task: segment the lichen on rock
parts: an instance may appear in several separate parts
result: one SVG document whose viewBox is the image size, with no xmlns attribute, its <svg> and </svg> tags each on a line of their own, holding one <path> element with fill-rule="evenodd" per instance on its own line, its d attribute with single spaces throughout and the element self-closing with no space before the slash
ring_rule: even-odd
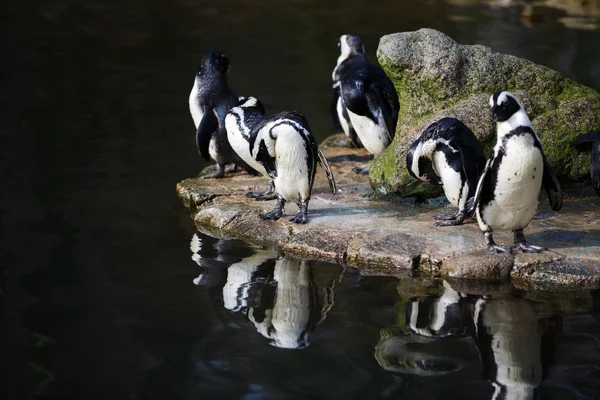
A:
<svg viewBox="0 0 600 400">
<path fill-rule="evenodd" d="M 522 102 L 543 145 L 544 151 L 557 174 L 572 179 L 579 179 L 589 175 L 589 155 L 579 154 L 568 145 L 575 136 L 600 126 L 600 94 L 563 76 L 559 72 L 518 57 L 502 54 L 480 45 L 461 45 L 442 33 L 431 28 L 382 36 L 377 53 L 379 62 L 395 85 L 401 105 L 395 139 L 389 147 L 372 162 L 369 174 L 371 186 L 376 193 L 398 193 L 404 196 L 438 196 L 442 188 L 417 181 L 407 173 L 405 162 L 406 152 L 411 144 L 428 125 L 444 117 L 459 118 L 474 132 L 488 153 L 497 139 L 489 108 L 489 96 L 495 92 L 505 90 L 513 92 Z"/>
</svg>

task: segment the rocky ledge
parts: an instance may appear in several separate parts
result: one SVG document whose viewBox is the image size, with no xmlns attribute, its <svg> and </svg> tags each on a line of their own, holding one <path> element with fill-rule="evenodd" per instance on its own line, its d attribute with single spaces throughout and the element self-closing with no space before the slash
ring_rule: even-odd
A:
<svg viewBox="0 0 600 400">
<path fill-rule="evenodd" d="M 191 212 L 198 230 L 211 236 L 241 239 L 255 245 L 281 247 L 283 251 L 307 258 L 333 261 L 359 267 L 364 273 L 393 275 L 412 274 L 497 281 L 510 280 L 524 288 L 588 288 L 600 286 L 600 201 L 591 190 L 576 198 L 567 196 L 563 209 L 558 213 L 551 211 L 546 201 L 542 200 L 537 215 L 524 233 L 532 243 L 549 247 L 549 251 L 539 254 L 494 255 L 486 250 L 482 233 L 474 219 L 459 227 L 435 227 L 432 215 L 455 212 L 444 198 L 437 198 L 418 204 L 414 198 L 389 197 L 381 198 L 374 196 L 367 176 L 354 175 L 351 167 L 370 158 L 364 149 L 324 146 L 323 150 L 329 161 L 338 185 L 338 194 L 334 196 L 330 193 L 323 171 L 318 171 L 309 208 L 309 224 L 299 225 L 287 221 L 298 210 L 294 204 L 286 208 L 286 217 L 274 222 L 261 220 L 257 214 L 274 208 L 275 201 L 258 202 L 244 196 L 250 190 L 263 190 L 267 180 L 242 173 L 230 174 L 222 180 L 187 179 L 177 184 L 177 192 Z M 512 244 L 512 233 L 499 232 L 494 235 L 499 244 Z"/>
</svg>

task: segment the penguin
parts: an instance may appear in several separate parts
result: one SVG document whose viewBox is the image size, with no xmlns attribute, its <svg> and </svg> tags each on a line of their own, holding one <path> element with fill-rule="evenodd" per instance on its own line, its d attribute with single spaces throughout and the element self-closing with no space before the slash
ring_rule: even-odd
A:
<svg viewBox="0 0 600 400">
<path fill-rule="evenodd" d="M 422 336 L 434 338 L 440 338 L 452 336 L 460 337 L 465 336 L 471 331 L 472 324 L 470 310 L 465 305 L 465 296 L 452 288 L 446 281 L 442 281 L 443 285 L 441 296 L 437 297 L 415 298 L 408 302 L 406 310 L 406 326 L 411 332 Z"/>
<path fill-rule="evenodd" d="M 480 228 L 483 232 L 489 250 L 496 253 L 512 253 L 511 247 L 497 246 L 493 239 L 493 230 L 510 230 L 514 232 L 514 243 L 516 248 L 524 252 L 540 252 L 548 249 L 533 245 L 526 241 L 523 231 L 535 215 L 538 204 L 538 194 L 542 185 L 547 193 L 552 211 L 559 211 L 562 207 L 562 191 L 559 183 L 543 152 L 541 143 L 522 105 L 512 93 L 504 91 L 491 95 L 489 102 L 494 120 L 497 126 L 497 142 L 483 172 L 479 180 L 474 203 L 477 218 Z"/>
<path fill-rule="evenodd" d="M 474 316 L 475 328 L 475 343 L 480 355 L 482 371 L 482 378 L 488 380 L 495 389 L 491 400 L 527 400 L 536 398 L 535 393 L 537 387 L 541 384 L 543 377 L 542 352 L 542 333 L 539 326 L 537 317 L 530 303 L 508 294 L 481 297 L 475 304 Z"/>
<path fill-rule="evenodd" d="M 360 37 L 353 35 L 342 35 L 337 43 L 338 48 L 340 52 L 336 65 L 332 73 L 333 87 L 330 110 L 335 129 L 338 131 L 343 131 L 346 135 L 350 143 L 355 147 L 363 147 L 353 127 L 347 110 L 340 96 L 341 86 L 340 77 L 338 71 L 340 64 L 351 56 L 359 54 L 365 54 L 365 49 Z"/>
<path fill-rule="evenodd" d="M 471 130 L 459 120 L 454 118 L 443 118 L 427 127 L 425 131 L 413 143 L 407 153 L 406 161 L 408 172 L 416 179 L 436 184 L 442 184 L 446 196 L 450 203 L 458 208 L 456 214 L 445 214 L 434 216 L 436 226 L 461 225 L 466 217 L 473 217 L 472 204 L 479 177 L 483 171 L 486 160 L 478 140 Z"/>
<path fill-rule="evenodd" d="M 337 67 L 335 73 L 339 84 L 341 101 L 347 112 L 352 126 L 365 149 L 374 155 L 380 155 L 392 141 L 394 137 L 400 106 L 397 93 L 393 84 L 380 66 L 371 64 L 365 54 L 361 53 L 349 54 Z M 356 166 L 353 171 L 363 174 L 368 173 L 368 168 Z M 350 35 L 346 35 L 348 41 Z"/>
<path fill-rule="evenodd" d="M 265 119 L 265 109 L 261 102 L 253 96 L 246 98 L 240 96 L 240 104 L 229 111 L 225 118 L 225 126 L 229 143 L 237 155 L 252 168 L 264 176 L 269 178 L 269 175 L 263 165 L 254 159 L 251 154 L 250 143 L 256 140 L 257 131 L 251 129 Z M 271 200 L 277 197 L 272 180 L 270 180 L 265 193 L 259 193 L 249 192 L 247 196 L 258 200 Z"/>
<path fill-rule="evenodd" d="M 572 145 L 574 147 L 580 151 L 591 151 L 591 163 L 590 168 L 593 186 L 596 193 L 600 198 L 600 130 L 594 130 L 584 134 L 580 135 L 573 140 Z"/>
<path fill-rule="evenodd" d="M 220 51 L 213 49 L 204 55 L 195 77 L 194 82 L 189 98 L 189 108 L 196 127 L 196 145 L 201 156 L 208 161 L 211 157 L 216 163 L 216 173 L 203 176 L 203 178 L 223 178 L 225 172 L 232 172 L 237 164 L 251 174 L 257 173 L 238 158 L 228 142 L 224 126 L 224 117 L 230 109 L 238 104 L 238 96 L 233 93 L 227 83 L 227 76 L 230 66 L 228 56 Z M 234 163 L 233 169 L 225 171 L 225 165 Z"/>
<path fill-rule="evenodd" d="M 270 298 L 271 291 L 269 285 L 273 277 L 273 265 L 271 261 L 277 259 L 277 250 L 265 250 L 259 249 L 254 255 L 244 258 L 240 261 L 230 265 L 227 271 L 226 283 L 223 287 L 223 297 L 224 307 L 229 310 L 237 312 L 246 311 L 250 308 L 260 306 L 260 302 L 264 299 Z"/>
<path fill-rule="evenodd" d="M 334 280 L 332 280 L 327 288 L 318 288 L 311 270 L 310 262 L 284 256 L 276 261 L 273 273 L 273 283 L 275 287 L 271 301 L 262 301 L 260 307 L 253 307 L 248 310 L 248 319 L 252 322 L 259 333 L 270 340 L 270 345 L 281 348 L 294 349 L 301 349 L 309 346 L 309 335 L 326 317 L 334 302 Z"/>
<path fill-rule="evenodd" d="M 336 194 L 336 185 L 330 168 L 325 157 L 317 145 L 310 131 L 308 123 L 303 115 L 295 111 L 282 112 L 269 117 L 255 115 L 251 118 L 241 118 L 239 111 L 246 106 L 253 108 L 256 100 L 251 97 L 244 103 L 232 111 L 229 122 L 238 125 L 234 130 L 233 126 L 229 131 L 245 132 L 250 152 L 249 156 L 262 166 L 262 170 L 272 179 L 277 197 L 277 203 L 273 211 L 258 215 L 261 219 L 270 220 L 278 220 L 284 213 L 285 202 L 294 202 L 299 206 L 299 212 L 289 220 L 299 224 L 305 224 L 308 220 L 307 214 L 308 205 L 316 171 L 316 164 L 319 163 L 326 173 L 332 193 Z M 240 147 L 240 156 L 248 158 L 244 135 L 238 134 L 236 139 L 232 140 L 236 148 Z"/>
</svg>

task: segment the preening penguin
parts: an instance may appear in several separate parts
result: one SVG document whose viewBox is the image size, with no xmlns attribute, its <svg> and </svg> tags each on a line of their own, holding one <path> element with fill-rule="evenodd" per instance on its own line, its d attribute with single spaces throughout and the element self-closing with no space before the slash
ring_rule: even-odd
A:
<svg viewBox="0 0 600 400">
<path fill-rule="evenodd" d="M 347 109 L 342 100 L 340 94 L 341 88 L 340 75 L 338 71 L 340 64 L 347 59 L 352 56 L 365 53 L 365 49 L 360 37 L 353 35 L 342 35 L 337 43 L 338 48 L 340 52 L 337 62 L 332 74 L 333 86 L 331 105 L 330 109 L 334 125 L 337 130 L 343 130 L 350 141 L 355 147 L 363 147 L 355 131 L 350 120 Z"/>
<path fill-rule="evenodd" d="M 512 230 L 514 234 L 515 247 L 525 252 L 539 252 L 547 249 L 527 243 L 522 230 L 529 224 L 536 212 L 538 204 L 538 196 L 541 186 L 546 190 L 552 210 L 557 211 L 562 208 L 562 192 L 558 181 L 543 152 L 541 143 L 533 129 L 525 110 L 513 94 L 504 91 L 496 93 L 490 97 L 490 105 L 494 119 L 497 123 L 497 141 L 492 154 L 479 181 L 475 198 L 475 209 L 480 228 L 484 233 L 488 250 L 498 253 L 512 252 L 509 247 L 495 245 L 492 234 L 494 229 L 501 230 Z"/>
<path fill-rule="evenodd" d="M 225 171 L 225 165 L 231 163 L 239 164 L 250 173 L 256 173 L 238 158 L 231 148 L 226 136 L 224 121 L 225 116 L 230 109 L 238 104 L 238 97 L 232 92 L 227 83 L 227 75 L 229 68 L 229 58 L 223 53 L 216 50 L 211 50 L 203 57 L 195 77 L 194 84 L 189 97 L 189 103 L 190 111 L 196 127 L 196 140 L 197 148 L 202 157 L 207 160 L 211 158 L 217 162 L 217 172 L 203 178 L 223 178 Z"/>
<path fill-rule="evenodd" d="M 336 186 L 332 173 L 325 157 L 317 145 L 310 131 L 308 123 L 303 115 L 295 111 L 284 112 L 268 117 L 260 117 L 259 113 L 253 113 L 253 118 L 245 118 L 245 112 L 244 107 L 251 108 L 256 106 L 256 99 L 250 97 L 240 107 L 236 107 L 230 115 L 228 132 L 232 132 L 232 140 L 233 146 L 240 149 L 239 153 L 241 157 L 255 160 L 252 165 L 259 164 L 259 170 L 273 179 L 278 201 L 274 210 L 259 216 L 263 219 L 277 220 L 283 215 L 285 202 L 295 202 L 299 208 L 297 215 L 291 221 L 304 224 L 308 221 L 307 215 L 308 205 L 316 171 L 316 166 L 318 162 L 326 173 L 332 193 L 336 194 Z"/>
<path fill-rule="evenodd" d="M 240 98 L 240 104 L 229 111 L 225 118 L 225 124 L 228 140 L 232 148 L 239 157 L 250 166 L 264 176 L 270 177 L 263 165 L 253 158 L 251 151 L 251 146 L 255 141 L 258 130 L 252 129 L 265 119 L 265 111 L 264 107 L 260 101 L 254 97 L 251 96 L 247 98 Z M 272 179 L 270 180 L 265 193 L 257 193 L 249 192 L 247 196 L 260 200 L 271 200 L 276 198 Z"/>
<path fill-rule="evenodd" d="M 594 130 L 584 134 L 580 135 L 573 140 L 572 145 L 580 151 L 591 151 L 591 162 L 590 169 L 594 190 L 600 198 L 600 130 Z"/>
<path fill-rule="evenodd" d="M 436 184 L 442 184 L 447 198 L 454 206 L 458 207 L 456 214 L 434 216 L 433 218 L 441 221 L 434 223 L 438 226 L 457 225 L 462 224 L 465 218 L 473 216 L 472 204 L 480 174 L 483 170 L 485 165 L 485 157 L 478 140 L 470 129 L 460 121 L 454 118 L 443 118 L 429 126 L 411 146 L 407 154 L 406 162 L 408 171 L 412 176 L 425 182 Z"/>
<path fill-rule="evenodd" d="M 334 81 L 339 81 L 340 95 L 343 106 L 347 109 L 350 122 L 362 144 L 371 153 L 378 156 L 390 144 L 395 134 L 399 108 L 399 102 L 397 93 L 393 84 L 380 66 L 371 64 L 365 54 L 357 52 L 349 54 L 336 68 Z M 367 168 L 356 171 L 362 173 L 368 173 Z M 346 35 L 346 43 L 349 39 L 350 35 Z"/>
</svg>

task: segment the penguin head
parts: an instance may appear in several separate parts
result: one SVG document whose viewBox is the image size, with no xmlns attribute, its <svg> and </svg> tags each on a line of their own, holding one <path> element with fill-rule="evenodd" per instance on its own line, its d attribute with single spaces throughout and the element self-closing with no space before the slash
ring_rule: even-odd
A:
<svg viewBox="0 0 600 400">
<path fill-rule="evenodd" d="M 407 153 L 406 162 L 408 171 L 411 176 L 424 182 L 441 183 L 441 180 L 433 168 L 433 165 L 430 158 L 426 153 L 427 148 L 430 141 L 424 143 L 420 140 L 416 140 L 409 149 Z"/>
<path fill-rule="evenodd" d="M 238 107 L 245 109 L 253 110 L 258 112 L 264 115 L 265 113 L 265 109 L 262 103 L 256 98 L 252 96 L 247 97 L 240 96 L 239 99 L 239 103 Z"/>
<path fill-rule="evenodd" d="M 352 55 L 361 54 L 365 54 L 365 48 L 359 36 L 346 34 L 341 36 L 337 43 L 338 48 L 341 54 L 339 59 L 346 59 Z"/>
<path fill-rule="evenodd" d="M 203 56 L 199 69 L 198 73 L 211 71 L 212 72 L 216 72 L 222 75 L 226 75 L 228 72 L 230 67 L 229 60 L 228 56 L 224 53 L 216 49 L 212 49 Z"/>
<path fill-rule="evenodd" d="M 502 122 L 506 121 L 512 117 L 516 113 L 523 109 L 520 103 L 512 93 L 505 91 L 495 93 L 491 96 L 489 101 L 494 121 L 498 122 Z"/>
</svg>

